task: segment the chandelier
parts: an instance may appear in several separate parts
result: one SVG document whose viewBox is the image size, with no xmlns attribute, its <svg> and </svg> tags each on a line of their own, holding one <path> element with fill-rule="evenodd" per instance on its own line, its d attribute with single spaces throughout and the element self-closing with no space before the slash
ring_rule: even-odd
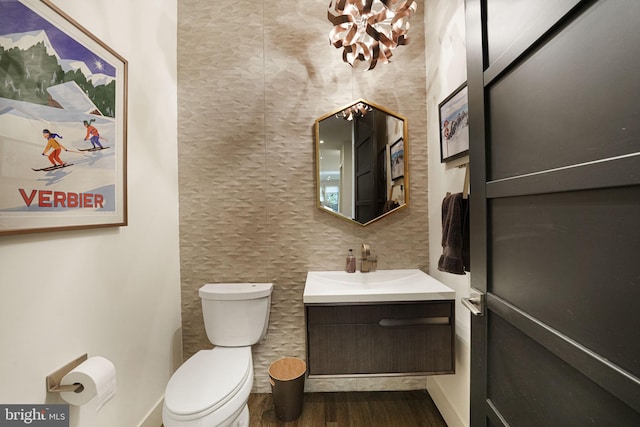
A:
<svg viewBox="0 0 640 427">
<path fill-rule="evenodd" d="M 417 9 L 417 3 L 413 0 L 331 0 L 328 9 L 328 19 L 334 26 L 329 35 L 331 44 L 338 49 L 343 48 L 343 61 L 348 63 L 353 67 L 362 62 L 370 70 L 374 68 L 378 62 L 386 63 L 390 62 L 392 55 L 392 50 L 398 46 L 408 44 L 409 19 Z"/>
<path fill-rule="evenodd" d="M 362 102 L 357 103 L 343 110 L 335 115 L 336 118 L 342 118 L 348 121 L 352 121 L 356 116 L 363 117 L 367 114 L 366 113 L 374 109 L 370 106 Z"/>
</svg>

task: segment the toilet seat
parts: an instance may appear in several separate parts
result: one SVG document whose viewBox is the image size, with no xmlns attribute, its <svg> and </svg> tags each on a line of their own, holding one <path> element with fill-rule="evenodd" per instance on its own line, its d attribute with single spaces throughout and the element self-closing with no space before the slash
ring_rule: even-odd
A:
<svg viewBox="0 0 640 427">
<path fill-rule="evenodd" d="M 247 381 L 253 381 L 253 373 L 251 353 L 251 347 L 216 347 L 211 350 L 201 350 L 184 363 L 171 378 L 166 388 L 164 405 L 167 412 L 171 414 L 173 418 L 185 421 L 204 417 L 220 408 L 235 397 L 242 390 L 247 388 Z M 245 404 L 243 396 L 242 403 Z"/>
</svg>

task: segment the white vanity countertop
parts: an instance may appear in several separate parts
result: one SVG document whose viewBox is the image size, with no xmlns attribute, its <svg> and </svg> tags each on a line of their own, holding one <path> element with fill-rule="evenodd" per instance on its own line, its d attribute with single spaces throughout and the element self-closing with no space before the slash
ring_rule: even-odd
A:
<svg viewBox="0 0 640 427">
<path fill-rule="evenodd" d="M 365 273 L 347 273 L 343 271 L 308 271 L 303 297 L 303 303 L 308 304 L 333 303 L 386 302 L 448 300 L 455 299 L 455 291 L 434 278 L 418 269 L 408 269 L 404 270 L 381 270 Z"/>
</svg>

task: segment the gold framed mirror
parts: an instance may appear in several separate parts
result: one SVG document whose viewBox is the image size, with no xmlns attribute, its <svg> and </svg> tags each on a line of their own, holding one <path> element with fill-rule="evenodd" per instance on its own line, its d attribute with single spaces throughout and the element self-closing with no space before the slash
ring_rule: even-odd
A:
<svg viewBox="0 0 640 427">
<path fill-rule="evenodd" d="M 408 152 L 408 124 L 406 118 L 390 110 L 363 99 L 354 102 L 322 116 L 315 121 L 316 166 L 316 191 L 317 207 L 323 211 L 364 226 L 408 206 L 409 199 Z"/>
</svg>

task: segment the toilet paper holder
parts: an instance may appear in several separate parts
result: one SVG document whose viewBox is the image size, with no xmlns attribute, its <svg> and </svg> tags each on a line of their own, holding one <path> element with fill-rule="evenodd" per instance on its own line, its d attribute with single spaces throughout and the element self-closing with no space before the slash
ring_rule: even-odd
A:
<svg viewBox="0 0 640 427">
<path fill-rule="evenodd" d="M 85 361 L 88 360 L 88 355 L 84 354 L 46 377 L 47 391 L 56 393 L 67 392 L 81 392 L 84 387 L 80 384 L 60 385 L 61 380 L 65 375 Z"/>
</svg>

